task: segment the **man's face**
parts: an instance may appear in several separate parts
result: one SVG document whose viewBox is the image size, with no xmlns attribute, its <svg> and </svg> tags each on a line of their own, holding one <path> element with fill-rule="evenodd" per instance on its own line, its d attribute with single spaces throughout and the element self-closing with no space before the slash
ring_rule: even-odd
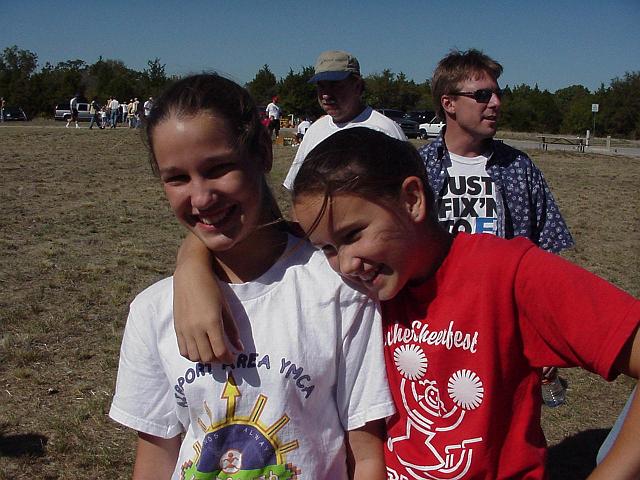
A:
<svg viewBox="0 0 640 480">
<path fill-rule="evenodd" d="M 335 123 L 344 123 L 349 121 L 356 117 L 362 110 L 362 80 L 358 77 L 351 75 L 347 78 L 340 81 L 319 81 L 317 84 L 317 95 L 318 101 L 321 107 L 326 113 L 332 117 Z"/>
<path fill-rule="evenodd" d="M 448 96 L 450 100 L 445 108 L 450 115 L 446 123 L 455 122 L 459 128 L 475 138 L 484 139 L 491 138 L 495 135 L 501 106 L 501 101 L 498 95 L 494 93 L 486 104 L 467 96 Z M 457 91 L 462 92 L 474 92 L 481 89 L 486 89 L 498 91 L 499 87 L 496 80 L 482 71 L 480 74 L 459 84 Z"/>
</svg>

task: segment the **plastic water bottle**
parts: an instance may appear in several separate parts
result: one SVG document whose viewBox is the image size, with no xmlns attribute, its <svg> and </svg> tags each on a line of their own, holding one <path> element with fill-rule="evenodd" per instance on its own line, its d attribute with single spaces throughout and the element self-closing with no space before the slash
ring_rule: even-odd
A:
<svg viewBox="0 0 640 480">
<path fill-rule="evenodd" d="M 565 392 L 565 388 L 559 376 L 557 374 L 552 378 L 542 378 L 542 397 L 546 406 L 551 407 L 557 407 L 565 403 L 566 397 Z"/>
</svg>

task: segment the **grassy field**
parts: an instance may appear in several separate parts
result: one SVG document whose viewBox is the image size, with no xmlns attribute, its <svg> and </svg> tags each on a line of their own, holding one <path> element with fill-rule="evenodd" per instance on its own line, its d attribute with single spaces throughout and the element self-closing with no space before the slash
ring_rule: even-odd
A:
<svg viewBox="0 0 640 480">
<path fill-rule="evenodd" d="M 0 479 L 109 479 L 129 477 L 133 458 L 135 434 L 107 420 L 107 413 L 114 388 L 120 342 L 129 303 L 140 289 L 171 273 L 177 247 L 183 234 L 168 208 L 157 180 L 151 174 L 139 132 L 126 129 L 108 130 L 66 129 L 60 124 L 0 126 L 1 217 L 0 312 Z M 637 296 L 640 292 L 640 194 L 640 159 L 586 154 L 530 151 L 551 185 L 578 245 L 565 256 Z M 551 445 L 550 464 L 553 478 L 583 478 L 591 468 L 596 449 L 624 403 L 633 383 L 624 378 L 610 384 L 578 369 L 561 371 L 569 383 L 567 405 L 543 412 L 544 427 Z M 278 186 L 296 150 L 291 147 L 275 146 L 275 166 L 272 178 L 279 200 L 286 205 L 286 195 Z"/>
</svg>

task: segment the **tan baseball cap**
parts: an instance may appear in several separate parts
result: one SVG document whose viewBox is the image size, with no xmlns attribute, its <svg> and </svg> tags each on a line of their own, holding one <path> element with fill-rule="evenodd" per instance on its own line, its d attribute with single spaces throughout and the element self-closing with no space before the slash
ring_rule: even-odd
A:
<svg viewBox="0 0 640 480">
<path fill-rule="evenodd" d="M 308 83 L 316 83 L 320 81 L 340 81 L 345 79 L 350 75 L 354 74 L 360 76 L 360 70 L 359 63 L 356 57 L 345 51 L 332 50 L 321 53 L 316 62 L 315 67 L 315 73 Z"/>
</svg>

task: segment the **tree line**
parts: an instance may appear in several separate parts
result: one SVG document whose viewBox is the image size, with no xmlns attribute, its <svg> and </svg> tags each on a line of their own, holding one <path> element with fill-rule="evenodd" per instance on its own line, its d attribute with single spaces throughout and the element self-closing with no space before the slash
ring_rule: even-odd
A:
<svg viewBox="0 0 640 480">
<path fill-rule="evenodd" d="M 155 96 L 170 82 L 175 81 L 178 77 L 167 76 L 159 57 L 148 61 L 145 69 L 138 71 L 128 68 L 122 61 L 101 58 L 91 65 L 82 60 L 71 60 L 38 67 L 37 54 L 14 46 L 4 48 L 0 58 L 0 96 L 4 97 L 8 105 L 21 106 L 30 118 L 35 116 L 52 117 L 55 104 L 67 100 L 76 93 L 88 99 L 95 97 L 102 101 L 112 96 L 122 100 Z M 611 80 L 608 86 L 602 85 L 593 92 L 581 85 L 572 85 L 552 92 L 524 84 L 504 87 L 502 111 L 500 127 L 506 130 L 584 135 L 587 129 L 594 131 L 599 136 L 611 135 L 617 137 L 640 139 L 640 71 L 633 71 Z M 246 86 L 260 105 L 266 105 L 274 95 L 278 95 L 283 112 L 299 118 L 307 116 L 313 119 L 323 114 L 316 101 L 315 87 L 307 82 L 313 74 L 313 66 L 302 66 L 299 71 L 291 70 L 279 80 L 265 63 Z M 420 110 L 434 110 L 429 78 L 420 83 L 407 78 L 403 72 L 395 73 L 385 68 L 382 72 L 366 76 L 365 101 L 375 108 L 393 108 L 405 111 Z M 592 112 L 592 104 L 599 104 L 598 114 Z"/>
</svg>

